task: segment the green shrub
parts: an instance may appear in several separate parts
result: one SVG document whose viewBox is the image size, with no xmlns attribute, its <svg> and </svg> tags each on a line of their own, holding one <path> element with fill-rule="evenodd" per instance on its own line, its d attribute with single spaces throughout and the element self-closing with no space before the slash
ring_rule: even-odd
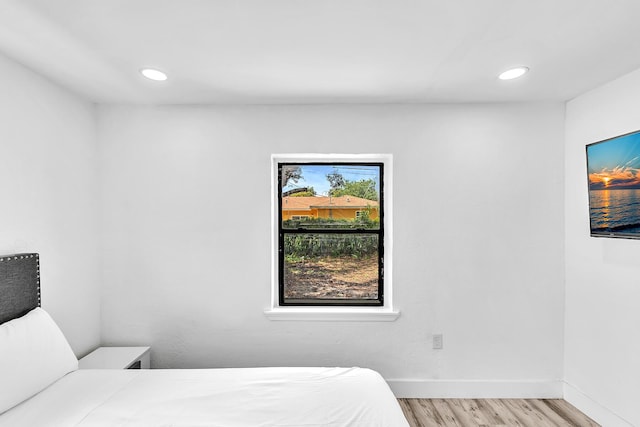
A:
<svg viewBox="0 0 640 427">
<path fill-rule="evenodd" d="M 369 234 L 287 234 L 284 239 L 285 247 L 285 256 L 292 259 L 296 258 L 330 256 L 349 256 L 358 258 L 377 253 L 378 247 L 378 236 Z"/>
</svg>

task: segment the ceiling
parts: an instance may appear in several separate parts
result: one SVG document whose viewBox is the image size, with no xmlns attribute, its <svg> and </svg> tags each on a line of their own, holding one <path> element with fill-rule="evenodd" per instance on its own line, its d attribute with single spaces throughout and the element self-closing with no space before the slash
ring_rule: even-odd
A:
<svg viewBox="0 0 640 427">
<path fill-rule="evenodd" d="M 0 52 L 56 82 L 98 103 L 155 104 L 271 104 L 449 102 L 501 102 L 564 101 L 640 67 L 640 0 L 22 0 L 0 0 Z M 499 72 L 516 65 L 528 65 L 532 71 L 518 80 L 498 81 Z M 155 67 L 168 73 L 170 79 L 162 83 L 145 80 L 138 72 L 142 67 Z"/>
</svg>

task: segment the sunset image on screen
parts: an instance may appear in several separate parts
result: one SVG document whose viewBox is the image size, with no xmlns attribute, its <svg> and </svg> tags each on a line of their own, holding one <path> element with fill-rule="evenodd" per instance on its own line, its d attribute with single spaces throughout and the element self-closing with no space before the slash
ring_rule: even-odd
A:
<svg viewBox="0 0 640 427">
<path fill-rule="evenodd" d="M 587 146 L 587 154 L 590 210 L 591 230 L 593 235 L 611 235 L 617 233 L 624 234 L 620 237 L 640 237 L 640 131 Z"/>
</svg>

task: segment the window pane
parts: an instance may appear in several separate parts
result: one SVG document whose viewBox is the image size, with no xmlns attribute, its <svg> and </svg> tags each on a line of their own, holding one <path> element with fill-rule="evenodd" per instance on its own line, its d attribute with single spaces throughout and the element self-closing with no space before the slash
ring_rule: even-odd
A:
<svg viewBox="0 0 640 427">
<path fill-rule="evenodd" d="M 319 233 L 317 234 L 284 234 L 284 301 L 291 300 L 345 300 L 378 300 L 379 278 L 378 234 L 335 234 Z"/>
<path fill-rule="evenodd" d="M 280 166 L 281 203 L 282 228 L 287 229 L 380 229 L 380 189 L 381 165 L 353 164 L 284 164 Z"/>
</svg>

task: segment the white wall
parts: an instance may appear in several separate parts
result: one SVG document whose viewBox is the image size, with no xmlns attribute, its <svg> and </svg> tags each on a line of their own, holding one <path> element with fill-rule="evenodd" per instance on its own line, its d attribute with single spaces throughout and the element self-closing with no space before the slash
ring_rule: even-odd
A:
<svg viewBox="0 0 640 427">
<path fill-rule="evenodd" d="M 99 344 L 100 334 L 99 288 L 100 270 L 98 259 L 97 225 L 97 152 L 94 107 L 54 85 L 0 54 L 0 254 L 23 252 L 37 252 L 41 254 L 42 288 L 42 305 L 59 324 L 77 355 L 82 355 Z"/>
<path fill-rule="evenodd" d="M 565 165 L 566 169 L 565 209 L 566 217 L 566 321 L 565 361 L 566 398 L 606 426 L 627 425 L 640 425 L 639 401 L 640 367 L 639 359 L 640 351 L 640 241 L 596 238 L 589 237 L 589 220 L 585 145 L 624 133 L 640 129 L 640 115 L 638 111 L 638 100 L 640 96 L 640 70 L 579 97 L 567 104 Z"/>
<path fill-rule="evenodd" d="M 417 381 L 419 393 L 446 392 L 449 380 L 472 381 L 486 385 L 499 384 L 496 393 L 561 395 L 554 385 L 562 379 L 563 329 L 563 151 L 564 107 L 560 104 L 531 105 L 184 107 L 100 107 L 98 116 L 102 166 L 104 254 L 103 339 L 106 344 L 151 344 L 154 367 L 203 367 L 277 365 L 355 365 L 376 368 L 388 379 Z M 290 152 L 378 152 L 394 154 L 395 303 L 403 314 L 395 323 L 273 322 L 263 316 L 270 297 L 270 154 Z M 430 333 L 444 333 L 444 350 L 431 351 Z"/>
</svg>

